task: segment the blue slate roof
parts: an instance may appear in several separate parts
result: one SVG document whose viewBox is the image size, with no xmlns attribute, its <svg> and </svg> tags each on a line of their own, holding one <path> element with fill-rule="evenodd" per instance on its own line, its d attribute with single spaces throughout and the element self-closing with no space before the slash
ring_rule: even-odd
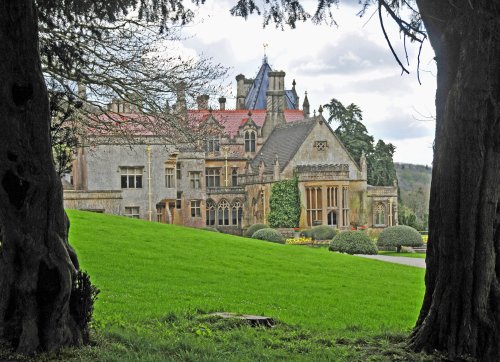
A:
<svg viewBox="0 0 500 362">
<path fill-rule="evenodd" d="M 253 82 L 245 99 L 245 109 L 266 109 L 267 102 L 266 97 L 266 91 L 268 90 L 269 80 L 269 72 L 272 70 L 268 63 L 265 57 L 263 63 L 258 73 Z"/>
<path fill-rule="evenodd" d="M 298 109 L 298 103 L 297 105 L 295 94 L 293 90 L 285 90 L 285 99 L 287 103 L 287 108 L 290 109 Z"/>
<path fill-rule="evenodd" d="M 264 58 L 263 63 L 257 74 L 249 91 L 245 99 L 245 109 L 266 109 L 267 105 L 267 100 L 266 93 L 268 89 L 269 83 L 269 72 L 273 70 L 267 62 L 267 58 Z M 289 109 L 299 109 L 298 106 L 295 95 L 293 90 L 285 90 L 285 94 L 286 106 Z"/>
</svg>

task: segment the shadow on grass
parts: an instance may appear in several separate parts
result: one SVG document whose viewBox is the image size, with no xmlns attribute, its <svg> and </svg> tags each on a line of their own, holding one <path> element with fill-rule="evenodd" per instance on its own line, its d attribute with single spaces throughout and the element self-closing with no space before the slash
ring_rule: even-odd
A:
<svg viewBox="0 0 500 362">
<path fill-rule="evenodd" d="M 345 331 L 319 332 L 285 324 L 278 321 L 274 327 L 252 327 L 243 320 L 222 318 L 197 311 L 180 314 L 170 313 L 162 318 L 133 324 L 114 322 L 102 323 L 92 331 L 92 344 L 79 348 L 66 348 L 58 353 L 45 353 L 29 358 L 10 354 L 4 346 L 0 352 L 0 360 L 15 361 L 217 361 L 274 361 L 278 360 L 305 361 L 395 361 L 422 362 L 442 360 L 436 356 L 412 353 L 405 348 L 406 334 L 383 333 L 376 335 L 365 333 L 360 326 L 347 326 Z M 341 335 L 351 335 L 346 338 Z"/>
</svg>

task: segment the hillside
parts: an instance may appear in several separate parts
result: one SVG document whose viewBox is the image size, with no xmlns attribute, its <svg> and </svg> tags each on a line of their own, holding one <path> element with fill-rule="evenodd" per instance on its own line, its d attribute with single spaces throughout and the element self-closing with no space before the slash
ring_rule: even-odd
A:
<svg viewBox="0 0 500 362">
<path fill-rule="evenodd" d="M 420 229 L 425 229 L 426 221 L 428 214 L 431 178 L 432 168 L 428 166 L 400 163 L 395 163 L 395 167 L 400 191 L 400 199 L 403 204 L 414 212 L 417 218 L 417 223 L 420 224 Z"/>
<path fill-rule="evenodd" d="M 424 190 L 430 190 L 430 185 L 432 169 L 430 166 L 425 165 L 419 165 L 403 163 L 394 163 L 397 175 L 399 187 L 403 191 L 409 192 L 420 188 Z"/>
</svg>

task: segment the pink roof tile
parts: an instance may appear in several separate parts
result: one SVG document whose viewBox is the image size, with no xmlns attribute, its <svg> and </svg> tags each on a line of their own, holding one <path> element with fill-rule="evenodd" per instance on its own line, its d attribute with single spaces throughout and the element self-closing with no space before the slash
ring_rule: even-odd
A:
<svg viewBox="0 0 500 362">
<path fill-rule="evenodd" d="M 213 110 L 211 114 L 224 129 L 225 133 L 232 137 L 236 135 L 240 127 L 245 124 L 250 117 L 254 121 L 257 126 L 262 127 L 264 123 L 266 112 L 266 110 L 252 110 L 251 116 L 248 115 L 248 110 Z M 304 119 L 304 115 L 302 110 L 284 110 L 285 121 L 288 123 Z M 196 120 L 203 121 L 207 119 L 211 112 L 207 110 L 189 110 L 188 113 L 190 119 L 196 122 Z"/>
<path fill-rule="evenodd" d="M 138 135 L 153 135 L 158 131 L 155 117 L 131 113 L 126 113 L 116 114 L 111 113 L 98 115 L 94 118 L 95 124 L 89 132 L 95 135 L 99 134 L 104 135 L 109 134 L 110 129 L 106 125 L 131 132 Z M 240 127 L 242 126 L 251 118 L 257 126 L 262 127 L 265 119 L 266 110 L 253 110 L 250 117 L 247 110 L 214 110 L 210 112 L 209 110 L 188 110 L 189 123 L 194 126 L 205 121 L 212 115 L 223 128 L 223 132 L 232 138 L 237 134 Z M 304 119 L 303 111 L 288 109 L 284 111 L 285 121 L 288 123 Z"/>
</svg>

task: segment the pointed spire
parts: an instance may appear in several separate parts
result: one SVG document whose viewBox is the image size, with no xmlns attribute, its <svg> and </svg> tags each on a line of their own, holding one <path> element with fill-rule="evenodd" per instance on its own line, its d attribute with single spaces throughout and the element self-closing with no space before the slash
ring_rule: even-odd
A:
<svg viewBox="0 0 500 362">
<path fill-rule="evenodd" d="M 310 114 L 310 106 L 309 101 L 307 95 L 307 90 L 305 93 L 305 97 L 303 103 L 303 110 L 305 118 L 309 118 Z"/>
</svg>

